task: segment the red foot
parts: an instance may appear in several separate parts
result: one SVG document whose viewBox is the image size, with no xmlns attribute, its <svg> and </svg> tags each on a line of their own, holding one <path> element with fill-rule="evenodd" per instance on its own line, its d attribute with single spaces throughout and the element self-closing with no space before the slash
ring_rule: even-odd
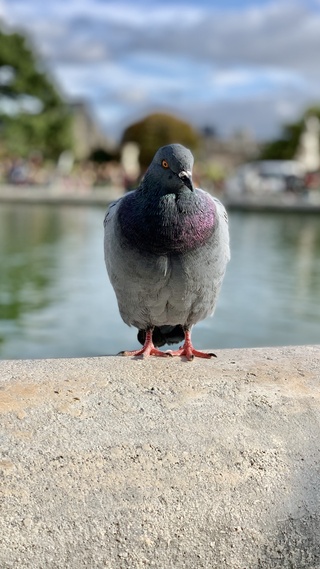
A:
<svg viewBox="0 0 320 569">
<path fill-rule="evenodd" d="M 208 359 L 212 357 L 218 357 L 213 353 L 208 353 L 197 350 L 193 348 L 191 340 L 191 334 L 189 330 L 185 330 L 185 340 L 184 345 L 177 350 L 173 351 L 172 350 L 165 352 L 173 356 L 185 356 L 188 361 L 192 361 L 196 357 Z"/>
<path fill-rule="evenodd" d="M 146 337 L 144 345 L 142 349 L 130 351 L 122 351 L 117 355 L 128 356 L 141 356 L 146 357 L 150 356 L 165 357 L 171 356 L 170 352 L 163 352 L 157 349 L 154 345 L 152 339 L 152 330 L 148 330 L 146 333 Z"/>
</svg>

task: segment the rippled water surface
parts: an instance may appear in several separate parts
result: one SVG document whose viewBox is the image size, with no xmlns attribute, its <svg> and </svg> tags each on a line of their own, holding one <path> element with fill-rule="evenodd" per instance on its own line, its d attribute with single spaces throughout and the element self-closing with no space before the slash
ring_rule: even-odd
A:
<svg viewBox="0 0 320 569">
<path fill-rule="evenodd" d="M 119 316 L 115 296 L 107 278 L 103 257 L 103 209 L 91 207 L 68 207 L 9 204 L 0 206 L 0 358 L 63 357 L 114 354 L 121 350 L 137 348 L 136 331 L 126 326 Z M 215 315 L 200 323 L 193 330 L 194 345 L 204 349 L 316 343 L 320 343 L 320 215 L 230 213 L 232 259 L 229 265 Z"/>
</svg>

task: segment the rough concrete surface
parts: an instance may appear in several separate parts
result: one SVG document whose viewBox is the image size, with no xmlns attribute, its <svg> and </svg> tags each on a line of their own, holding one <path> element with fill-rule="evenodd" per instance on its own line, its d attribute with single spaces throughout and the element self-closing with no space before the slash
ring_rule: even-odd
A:
<svg viewBox="0 0 320 569">
<path fill-rule="evenodd" d="M 320 346 L 301 347 L 219 351 L 216 360 L 186 362 L 177 358 L 136 360 L 118 357 L 0 362 L 1 478 L 0 569 L 161 568 L 271 569 L 276 568 L 315 569 L 320 567 Z"/>
</svg>

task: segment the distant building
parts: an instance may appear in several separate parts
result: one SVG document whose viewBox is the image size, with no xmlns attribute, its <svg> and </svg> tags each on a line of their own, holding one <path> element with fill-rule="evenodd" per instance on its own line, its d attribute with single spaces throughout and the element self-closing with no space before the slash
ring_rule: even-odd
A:
<svg viewBox="0 0 320 569">
<path fill-rule="evenodd" d="M 218 138 L 214 130 L 212 131 L 207 128 L 203 128 L 203 154 L 202 158 L 211 160 L 215 163 L 219 164 L 222 169 L 227 173 L 231 172 L 238 166 L 243 163 L 256 158 L 260 151 L 260 145 L 248 131 L 239 131 L 235 133 L 227 139 Z"/>
<path fill-rule="evenodd" d="M 236 169 L 233 175 L 226 180 L 225 189 L 225 195 L 229 197 L 235 197 L 243 195 L 268 195 L 288 191 L 296 193 L 303 191 L 304 187 L 304 180 L 305 172 L 302 164 L 295 160 L 256 160 L 256 161 L 244 163 Z"/>
<path fill-rule="evenodd" d="M 86 102 L 80 101 L 69 104 L 73 118 L 73 149 L 75 160 L 83 160 L 89 158 L 92 153 L 97 150 L 103 150 L 108 153 L 112 153 L 114 149 L 113 145 L 101 129 L 91 113 Z"/>
</svg>

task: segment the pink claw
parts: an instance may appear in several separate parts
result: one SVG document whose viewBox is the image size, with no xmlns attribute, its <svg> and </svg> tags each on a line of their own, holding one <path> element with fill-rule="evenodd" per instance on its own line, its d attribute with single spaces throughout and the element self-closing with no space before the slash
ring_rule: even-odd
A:
<svg viewBox="0 0 320 569">
<path fill-rule="evenodd" d="M 145 343 L 142 349 L 130 351 L 122 351 L 117 355 L 128 356 L 139 356 L 146 357 L 150 356 L 165 357 L 171 356 L 172 354 L 168 352 L 163 352 L 157 349 L 154 345 L 152 339 L 152 330 L 148 330 L 146 333 Z"/>
<path fill-rule="evenodd" d="M 185 356 L 188 361 L 192 361 L 196 357 L 208 359 L 212 357 L 216 357 L 217 354 L 204 352 L 194 349 L 191 340 L 191 333 L 189 330 L 185 330 L 185 340 L 183 346 L 177 350 L 173 351 L 172 350 L 165 352 L 173 356 Z"/>
</svg>

